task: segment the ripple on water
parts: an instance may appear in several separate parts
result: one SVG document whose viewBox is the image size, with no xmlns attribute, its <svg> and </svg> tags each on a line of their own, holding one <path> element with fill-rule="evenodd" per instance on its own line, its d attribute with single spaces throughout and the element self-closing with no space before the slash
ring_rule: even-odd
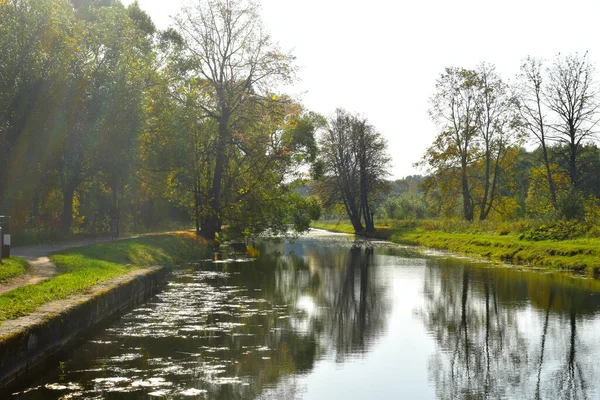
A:
<svg viewBox="0 0 600 400">
<path fill-rule="evenodd" d="M 83 387 L 77 383 L 73 383 L 69 382 L 71 383 L 52 383 L 44 385 L 44 388 L 48 390 L 60 391 L 71 390 L 79 390 L 83 389 Z"/>
<path fill-rule="evenodd" d="M 208 393 L 208 391 L 206 390 L 202 390 L 194 388 L 190 388 L 178 392 L 177 394 L 181 396 L 197 396 Z"/>
</svg>

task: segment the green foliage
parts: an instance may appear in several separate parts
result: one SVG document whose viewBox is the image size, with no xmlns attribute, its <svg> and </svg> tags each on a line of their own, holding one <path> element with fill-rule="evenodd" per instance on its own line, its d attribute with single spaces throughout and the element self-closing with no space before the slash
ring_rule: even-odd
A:
<svg viewBox="0 0 600 400">
<path fill-rule="evenodd" d="M 143 266 L 160 265 L 173 265 L 206 257 L 208 247 L 190 234 L 179 234 L 177 235 L 166 235 L 148 236 L 103 244 L 99 244 L 63 251 L 51 256 L 51 260 L 56 264 L 61 274 L 37 284 L 25 286 L 0 295 L 0 322 L 9 319 L 14 319 L 29 314 L 43 304 L 52 301 L 66 298 L 74 294 L 81 293 L 99 283 L 124 274 Z"/>
<path fill-rule="evenodd" d="M 576 189 L 572 189 L 565 193 L 558 196 L 557 203 L 559 215 L 568 220 L 583 220 L 586 214 L 586 201 L 584 193 Z"/>
<path fill-rule="evenodd" d="M 177 222 L 197 221 L 202 228 L 216 218 L 213 228 L 218 230 L 222 224 L 235 224 L 241 213 L 253 210 L 262 215 L 261 207 L 280 211 L 285 207 L 273 206 L 274 200 L 287 201 L 283 193 L 286 183 L 302 177 L 318 153 L 314 132 L 323 124 L 323 117 L 306 111 L 286 95 L 272 93 L 272 83 L 286 81 L 294 75 L 293 57 L 278 50 L 260 28 L 258 10 L 252 2 L 227 3 L 230 13 L 211 13 L 212 21 L 192 12 L 192 19 L 179 18 L 180 25 L 161 33 L 137 2 L 125 7 L 116 0 L 9 0 L 0 2 L 0 53 L 2 57 L 0 80 L 0 169 L 11 173 L 0 175 L 0 208 L 3 214 L 12 214 L 13 232 L 27 241 L 47 241 L 77 233 L 103 234 L 116 225 L 120 232 L 153 230 Z M 233 52 L 223 59 L 223 77 L 203 74 L 214 59 L 198 57 L 205 52 L 195 52 L 197 43 L 204 43 L 210 53 Z M 186 23 L 200 28 L 194 33 L 206 37 L 227 37 L 228 43 L 195 42 Z M 202 0 L 195 11 L 201 12 L 224 5 Z M 285 217 L 305 226 L 304 211 Z M 225 29 L 227 24 L 234 24 L 236 29 Z"/>
<path fill-rule="evenodd" d="M 574 220 L 558 220 L 554 222 L 540 225 L 528 230 L 520 235 L 520 239 L 527 240 L 537 241 L 544 240 L 564 240 L 583 237 L 589 232 L 589 228 L 587 224 Z"/>
<path fill-rule="evenodd" d="M 225 232 L 229 238 L 257 236 L 265 232 L 272 234 L 286 235 L 290 234 L 296 235 L 309 229 L 312 222 L 318 219 L 321 215 L 321 209 L 320 202 L 313 196 L 305 197 L 289 189 L 270 190 L 270 198 L 263 197 L 256 200 L 250 196 L 240 209 L 236 218 L 232 218 Z"/>
<path fill-rule="evenodd" d="M 143 103 L 142 99 L 153 58 L 151 20 L 134 4 L 126 10 L 118 1 L 56 1 L 36 0 L 0 2 L 0 51 L 3 55 L 3 70 L 0 79 L 0 165 L 4 171 L 10 164 L 10 173 L 0 177 L 0 205 L 5 213 L 13 215 L 13 231 L 33 230 L 96 231 L 107 229 L 102 221 L 119 202 L 131 200 L 132 167 L 137 160 L 137 138 L 144 126 Z"/>
<path fill-rule="evenodd" d="M 304 232 L 308 230 L 312 221 L 316 221 L 321 217 L 322 211 L 320 203 L 317 198 L 312 196 L 307 198 L 297 197 L 294 205 L 292 208 L 293 218 L 293 227 L 296 232 Z"/>
<path fill-rule="evenodd" d="M 448 217 L 457 207 L 457 199 L 462 202 L 461 217 L 469 221 L 487 219 L 493 210 L 498 211 L 498 202 L 510 186 L 512 175 L 510 170 L 513 166 L 518 155 L 518 147 L 522 141 L 513 106 L 514 102 L 508 86 L 497 73 L 493 65 L 481 63 L 476 70 L 452 67 L 445 69 L 436 82 L 436 91 L 431 100 L 430 116 L 440 127 L 440 132 L 422 158 L 420 165 L 427 168 L 428 176 L 424 185 L 426 194 Z"/>
<path fill-rule="evenodd" d="M 380 214 L 389 219 L 422 219 L 427 217 L 428 211 L 423 196 L 419 194 L 411 192 L 407 192 L 395 197 L 389 197 L 385 199 L 379 210 L 379 214 Z"/>
</svg>

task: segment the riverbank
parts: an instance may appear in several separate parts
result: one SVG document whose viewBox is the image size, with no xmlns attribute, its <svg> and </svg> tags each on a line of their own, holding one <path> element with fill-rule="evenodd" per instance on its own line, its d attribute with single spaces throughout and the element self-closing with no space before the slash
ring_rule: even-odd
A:
<svg viewBox="0 0 600 400">
<path fill-rule="evenodd" d="M 181 263 L 207 257 L 211 246 L 191 233 L 176 233 L 140 237 L 63 250 L 50 256 L 50 260 L 56 267 L 58 274 L 40 283 L 23 286 L 0 295 L 0 394 L 9 385 L 21 378 L 32 374 L 56 353 L 67 345 L 75 336 L 131 307 L 142 303 L 159 291 L 166 281 L 168 267 Z"/>
<path fill-rule="evenodd" d="M 56 264 L 58 275 L 39 283 L 20 287 L 0 295 L 0 324 L 4 321 L 21 317 L 31 313 L 44 304 L 82 293 L 98 284 L 140 268 L 155 265 L 169 266 L 202 257 L 207 253 L 209 246 L 191 233 L 172 234 L 145 236 L 64 250 L 50 256 L 51 263 Z"/>
<path fill-rule="evenodd" d="M 587 238 L 563 240 L 528 240 L 513 232 L 499 232 L 495 233 L 483 232 L 447 232 L 439 230 L 425 230 L 416 223 L 408 223 L 401 227 L 377 226 L 376 231 L 364 236 L 385 240 L 389 240 L 396 243 L 421 246 L 450 251 L 457 253 L 484 258 L 488 260 L 541 268 L 573 271 L 585 273 L 590 276 L 596 277 L 600 276 L 600 238 Z M 339 222 L 318 221 L 312 224 L 313 227 L 341 233 L 355 233 L 350 223 Z"/>
</svg>

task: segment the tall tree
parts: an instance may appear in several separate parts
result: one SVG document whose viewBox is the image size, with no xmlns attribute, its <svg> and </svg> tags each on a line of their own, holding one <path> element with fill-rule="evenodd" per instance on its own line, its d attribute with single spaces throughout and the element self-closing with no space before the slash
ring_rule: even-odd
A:
<svg viewBox="0 0 600 400">
<path fill-rule="evenodd" d="M 185 55 L 184 65 L 189 76 L 195 76 L 202 80 L 204 86 L 203 97 L 199 98 L 198 104 L 205 116 L 216 121 L 218 128 L 215 165 L 212 171 L 212 184 L 208 194 L 210 209 L 202 223 L 201 235 L 212 240 L 220 229 L 224 211 L 223 186 L 224 177 L 234 143 L 233 128 L 243 117 L 243 111 L 249 103 L 262 101 L 271 92 L 273 85 L 282 82 L 289 82 L 293 75 L 292 56 L 280 51 L 262 27 L 257 4 L 249 0 L 227 0 L 221 1 L 201 0 L 192 8 L 188 8 L 175 21 L 184 41 Z"/>
<path fill-rule="evenodd" d="M 493 65 L 482 63 L 477 70 L 468 70 L 460 68 L 447 68 L 437 81 L 436 92 L 431 101 L 430 116 L 439 125 L 441 131 L 423 157 L 421 164 L 429 169 L 429 176 L 425 181 L 426 194 L 430 196 L 440 190 L 439 200 L 443 202 L 452 202 L 444 209 L 452 209 L 453 198 L 462 199 L 462 216 L 468 221 L 472 221 L 478 212 L 478 220 L 485 220 L 503 199 L 503 181 L 507 171 L 518 153 L 516 147 L 520 144 L 521 136 L 516 129 L 516 117 L 514 111 L 514 100 L 508 91 L 508 87 L 496 72 Z"/>
<path fill-rule="evenodd" d="M 356 118 L 352 123 L 352 133 L 353 138 L 356 143 L 353 147 L 357 161 L 359 173 L 359 179 L 361 211 L 365 224 L 366 231 L 371 232 L 375 230 L 374 223 L 374 216 L 375 210 L 374 203 L 374 196 L 387 189 L 384 180 L 389 174 L 388 169 L 391 160 L 387 152 L 387 143 L 382 135 L 364 118 Z"/>
<path fill-rule="evenodd" d="M 518 109 L 522 123 L 529 134 L 531 135 L 533 142 L 539 146 L 545 177 L 547 182 L 550 195 L 550 202 L 555 210 L 557 207 L 557 190 L 555 180 L 553 177 L 554 172 L 553 163 L 550 156 L 551 153 L 549 147 L 551 143 L 551 126 L 548 120 L 546 104 L 545 81 L 542 69 L 542 60 L 528 57 L 522 62 L 520 73 L 518 76 Z"/>
<path fill-rule="evenodd" d="M 441 132 L 436 138 L 433 144 L 427 151 L 423 159 L 423 164 L 432 172 L 436 171 L 444 173 L 453 171 L 457 173 L 460 191 L 458 193 L 462 199 L 463 217 L 470 222 L 474 219 L 475 211 L 475 201 L 473 197 L 470 168 L 477 156 L 478 146 L 476 137 L 479 131 L 481 120 L 481 109 L 479 87 L 479 79 L 477 71 L 451 67 L 441 74 L 436 83 L 436 93 L 431 99 L 430 117 L 441 127 Z M 429 179 L 435 179 L 432 174 Z"/>
<path fill-rule="evenodd" d="M 355 231 L 359 232 L 364 230 L 361 219 L 360 194 L 359 189 L 356 184 L 359 180 L 359 167 L 357 161 L 354 157 L 355 152 L 352 147 L 356 144 L 352 139 L 352 116 L 342 109 L 337 109 L 335 114 L 329 121 L 320 142 L 323 171 L 323 175 L 319 177 L 320 181 L 317 190 L 325 205 L 330 206 L 338 202 L 343 204 Z"/>
<path fill-rule="evenodd" d="M 59 1 L 52 3 L 42 0 L 19 1 L 11 0 L 0 2 L 0 70 L 0 170 L 5 171 L 0 177 L 0 207 L 10 207 L 10 198 L 23 187 L 22 183 L 27 182 L 28 187 L 37 188 L 44 170 L 40 165 L 44 160 L 45 136 L 52 124 L 49 119 L 63 89 L 68 65 L 75 47 L 74 42 L 70 40 L 71 32 L 77 28 L 73 26 L 72 7 L 68 1 Z M 24 162 L 29 159 L 39 162 Z"/>
<path fill-rule="evenodd" d="M 112 223 L 115 235 L 119 235 L 120 203 L 126 187 L 131 181 L 138 154 L 138 138 L 145 126 L 144 100 L 146 85 L 152 75 L 154 54 L 152 47 L 154 28 L 148 16 L 134 2 L 127 10 L 119 4 L 97 10 L 98 23 L 94 24 L 93 33 L 102 46 L 92 78 L 92 106 L 95 112 L 94 129 L 94 159 L 93 171 L 100 173 L 103 181 L 110 190 L 112 199 Z"/>
<path fill-rule="evenodd" d="M 547 89 L 547 100 L 549 109 L 556 115 L 557 121 L 553 127 L 556 140 L 567 149 L 567 161 L 570 184 L 573 189 L 579 188 L 581 181 L 581 173 L 579 165 L 580 153 L 582 146 L 596 138 L 599 106 L 598 99 L 598 90 L 595 80 L 595 70 L 588 57 L 587 52 L 583 55 L 557 55 L 553 64 L 549 69 Z"/>
<path fill-rule="evenodd" d="M 344 206 L 355 231 L 359 232 L 365 230 L 374 231 L 374 200 L 381 191 L 386 189 L 385 179 L 388 175 L 390 159 L 387 153 L 387 143 L 381 134 L 364 118 L 349 113 L 342 109 L 337 109 L 335 115 L 330 119 L 327 127 L 321 138 L 321 163 L 323 170 L 316 189 L 326 205 L 332 205 L 339 202 Z"/>
<path fill-rule="evenodd" d="M 499 188 L 506 163 L 511 155 L 511 146 L 520 144 L 521 136 L 515 128 L 516 124 L 516 116 L 514 112 L 515 99 L 509 94 L 508 85 L 504 83 L 491 64 L 482 63 L 477 70 L 479 78 L 479 99 L 481 110 L 478 114 L 481 120 L 477 125 L 479 130 L 478 135 L 483 156 L 483 164 L 481 180 L 483 188 L 479 203 L 479 220 L 485 220 L 495 205 L 500 195 Z"/>
</svg>

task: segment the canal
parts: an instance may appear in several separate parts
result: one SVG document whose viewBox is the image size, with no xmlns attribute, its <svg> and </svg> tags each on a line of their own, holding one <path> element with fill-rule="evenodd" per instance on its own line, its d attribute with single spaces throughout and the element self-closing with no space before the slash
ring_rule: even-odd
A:
<svg viewBox="0 0 600 400">
<path fill-rule="evenodd" d="M 166 289 L 150 301 L 80 339 L 53 362 L 50 368 L 13 392 L 12 399 L 333 399 L 555 399 L 600 398 L 600 282 L 558 274 L 526 271 L 381 242 L 362 240 L 343 235 L 314 231 L 293 241 L 262 240 L 244 248 L 226 250 L 210 259 L 175 268 Z"/>
</svg>

